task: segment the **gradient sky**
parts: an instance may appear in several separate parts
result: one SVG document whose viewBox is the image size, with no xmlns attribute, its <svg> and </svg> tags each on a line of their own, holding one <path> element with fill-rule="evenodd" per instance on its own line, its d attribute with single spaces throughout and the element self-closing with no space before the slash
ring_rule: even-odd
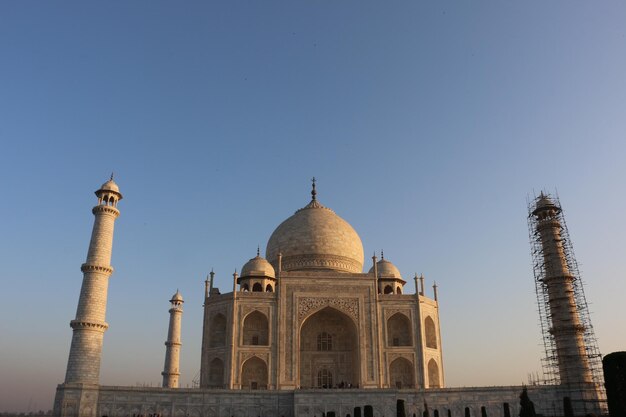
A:
<svg viewBox="0 0 626 417">
<path fill-rule="evenodd" d="M 417 271 L 438 282 L 446 382 L 448 386 L 520 384 L 539 369 L 542 351 L 528 243 L 526 197 L 542 189 L 558 190 L 584 280 L 601 353 L 626 349 L 624 309 L 626 233 L 626 3 L 619 1 L 406 1 L 345 1 L 111 2 L 0 1 L 0 174 L 4 180 L 0 210 L 0 277 L 4 290 L 0 313 L 0 411 L 51 409 L 56 384 L 63 380 L 82 275 L 79 269 L 85 258 L 93 220 L 94 192 L 114 170 L 124 197 L 116 227 L 109 294 L 101 377 L 102 384 L 159 384 L 164 359 L 170 297 L 179 287 L 186 300 L 183 320 L 182 385 L 190 384 L 200 366 L 202 282 L 212 267 L 222 292 L 231 291 L 232 273 L 264 247 L 275 226 L 309 201 L 310 177 L 318 177 L 318 199 L 352 224 L 363 240 L 366 257 L 381 249 L 399 268 L 413 292 L 412 275 Z"/>
</svg>

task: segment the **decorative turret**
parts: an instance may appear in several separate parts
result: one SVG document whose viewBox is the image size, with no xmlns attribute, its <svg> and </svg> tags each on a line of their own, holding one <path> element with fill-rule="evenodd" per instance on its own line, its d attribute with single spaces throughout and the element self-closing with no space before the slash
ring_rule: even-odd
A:
<svg viewBox="0 0 626 417">
<path fill-rule="evenodd" d="M 373 257 L 375 264 L 369 271 L 370 274 L 377 274 L 378 290 L 378 294 L 402 294 L 404 284 L 407 284 L 402 278 L 399 270 L 394 264 L 384 258 L 384 253 L 381 249 L 381 257 L 380 261 L 376 262 L 376 256 Z"/>
<path fill-rule="evenodd" d="M 240 276 L 237 280 L 240 287 L 240 291 L 247 292 L 274 292 L 276 280 L 274 268 L 268 261 L 260 256 L 260 249 L 257 247 L 257 256 L 249 260 L 242 268 Z"/>
<path fill-rule="evenodd" d="M 95 217 L 91 238 L 86 261 L 81 267 L 83 274 L 83 280 L 75 319 L 70 322 L 73 333 L 65 380 L 66 384 L 77 383 L 98 384 L 103 337 L 108 325 L 105 320 L 108 285 L 108 280 L 113 271 L 110 263 L 112 250 L 114 223 L 120 213 L 116 204 L 123 198 L 111 174 L 110 180 L 103 184 L 95 193 L 98 198 L 98 204 L 91 210 Z"/>
<path fill-rule="evenodd" d="M 181 338 L 181 322 L 183 310 L 182 307 L 184 301 L 181 293 L 177 290 L 170 301 L 171 307 L 169 310 L 170 316 L 167 341 L 165 342 L 166 348 L 166 354 L 165 358 L 164 371 L 162 372 L 164 388 L 179 388 L 179 378 L 180 374 L 179 369 Z"/>
</svg>

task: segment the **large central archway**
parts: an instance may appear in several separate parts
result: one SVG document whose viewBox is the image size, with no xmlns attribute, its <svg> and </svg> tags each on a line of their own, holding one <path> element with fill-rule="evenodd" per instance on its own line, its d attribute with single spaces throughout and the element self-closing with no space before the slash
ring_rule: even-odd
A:
<svg viewBox="0 0 626 417">
<path fill-rule="evenodd" d="M 306 319 L 300 330 L 300 384 L 301 388 L 321 387 L 319 388 L 351 384 L 355 387 L 359 382 L 358 336 L 356 327 L 352 320 L 345 314 L 333 308 L 326 307 Z"/>
</svg>

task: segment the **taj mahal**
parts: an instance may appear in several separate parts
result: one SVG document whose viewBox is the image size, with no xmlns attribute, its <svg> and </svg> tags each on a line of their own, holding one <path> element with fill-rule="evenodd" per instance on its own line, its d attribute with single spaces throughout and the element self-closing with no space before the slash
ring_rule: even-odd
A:
<svg viewBox="0 0 626 417">
<path fill-rule="evenodd" d="M 312 185 L 310 201 L 275 228 L 262 255 L 261 249 L 234 275 L 228 292 L 214 286 L 214 273 L 205 281 L 201 364 L 198 387 L 179 388 L 179 366 L 184 299 L 178 291 L 171 298 L 162 387 L 104 386 L 99 381 L 103 337 L 108 327 L 105 318 L 115 219 L 120 215 L 121 190 L 112 178 L 96 190 L 97 202 L 92 211 L 95 218 L 86 261 L 82 265 L 83 279 L 75 319 L 70 322 L 73 333 L 64 383 L 58 384 L 53 413 L 58 417 L 262 417 L 395 416 L 401 399 L 407 416 L 461 417 L 518 416 L 521 386 L 446 388 L 440 324 L 437 285 L 426 291 L 424 277 L 414 275 L 415 293 L 405 292 L 406 278 L 383 252 L 366 261 L 360 236 L 347 221 L 318 201 L 315 179 Z M 553 349 L 557 377 L 550 383 L 526 387 L 538 413 L 548 416 L 563 416 L 564 399 L 570 402 L 577 415 L 604 412 L 602 388 L 595 378 L 585 335 L 586 325 L 577 306 L 577 281 L 563 244 L 559 201 L 543 194 L 533 200 L 529 216 L 539 249 L 537 285 L 545 289 L 545 312 L 550 324 L 548 337 Z"/>
</svg>

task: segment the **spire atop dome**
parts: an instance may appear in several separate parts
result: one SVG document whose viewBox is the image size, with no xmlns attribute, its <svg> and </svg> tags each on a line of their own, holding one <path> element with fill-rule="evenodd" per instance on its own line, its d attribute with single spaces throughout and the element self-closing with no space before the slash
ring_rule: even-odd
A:
<svg viewBox="0 0 626 417">
<path fill-rule="evenodd" d="M 257 245 L 257 257 L 260 257 L 260 245 Z"/>
<path fill-rule="evenodd" d="M 317 209 L 319 208 L 329 210 L 332 212 L 332 210 L 324 206 L 320 203 L 317 201 L 316 197 L 317 193 L 316 188 L 316 183 L 317 181 L 315 177 L 312 177 L 311 181 L 312 183 L 312 187 L 311 194 L 312 198 L 310 202 L 304 207 L 296 211 L 296 213 L 302 210 L 309 209 Z"/>
</svg>

